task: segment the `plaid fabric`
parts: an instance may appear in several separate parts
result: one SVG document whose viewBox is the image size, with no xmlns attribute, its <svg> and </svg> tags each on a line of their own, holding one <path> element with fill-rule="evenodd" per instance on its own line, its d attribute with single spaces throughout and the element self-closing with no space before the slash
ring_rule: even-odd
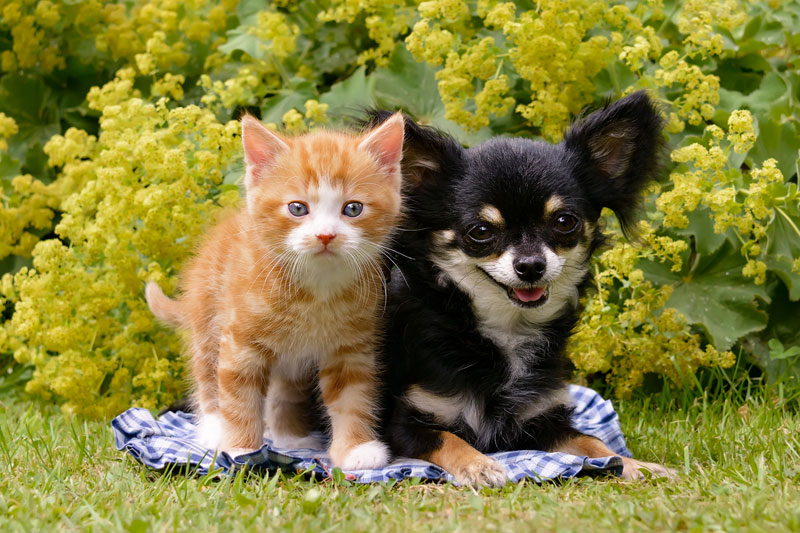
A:
<svg viewBox="0 0 800 533">
<path fill-rule="evenodd" d="M 196 442 L 194 416 L 183 412 L 170 412 L 156 420 L 149 411 L 141 408 L 132 408 L 118 416 L 111 422 L 118 450 L 126 450 L 140 463 L 157 470 L 177 468 L 203 475 L 212 470 L 231 472 L 245 465 L 259 469 L 315 472 L 323 476 L 330 476 L 329 457 L 322 450 L 286 450 L 273 447 L 269 439 L 255 452 L 234 457 L 224 452 L 217 453 L 201 446 Z M 489 454 L 506 467 L 510 481 L 519 481 L 525 477 L 540 481 L 584 475 L 607 474 L 622 475 L 622 462 L 620 457 L 590 458 L 559 453 L 526 450 Z M 594 390 L 570 384 L 569 391 L 575 407 L 574 424 L 579 431 L 598 438 L 619 455 L 630 457 L 612 402 L 602 399 Z M 362 483 L 385 481 L 412 477 L 446 481 L 452 480 L 452 476 L 437 466 L 421 460 L 399 458 L 382 469 L 349 471 L 344 473 L 348 479 Z"/>
</svg>

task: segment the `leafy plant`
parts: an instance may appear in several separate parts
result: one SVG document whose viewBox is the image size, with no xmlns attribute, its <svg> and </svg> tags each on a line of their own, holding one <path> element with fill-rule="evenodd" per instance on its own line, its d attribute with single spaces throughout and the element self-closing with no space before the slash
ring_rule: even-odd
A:
<svg viewBox="0 0 800 533">
<path fill-rule="evenodd" d="M 3 187 L 0 235 L 4 321 L 0 334 L 0 352 L 15 359 L 5 383 L 27 381 L 26 390 L 54 399 L 68 412 L 106 418 L 132 403 L 154 408 L 182 393 L 182 367 L 178 337 L 155 324 L 142 301 L 142 282 L 155 278 L 169 288 L 198 235 L 221 207 L 236 204 L 241 171 L 234 120 L 245 109 L 288 131 L 346 123 L 368 106 L 399 108 L 471 145 L 495 135 L 516 135 L 556 141 L 581 110 L 644 87 L 662 104 L 671 150 L 663 177 L 646 195 L 640 247 L 618 240 L 598 257 L 587 307 L 569 347 L 579 375 L 600 374 L 621 396 L 630 394 L 652 373 L 682 385 L 699 366 L 731 366 L 735 352 L 773 377 L 798 371 L 796 352 L 800 311 L 800 195 L 797 184 L 800 143 L 800 76 L 798 68 L 800 1 L 674 0 L 423 1 L 273 0 L 80 2 L 0 0 L 0 181 Z M 614 218 L 608 216 L 607 231 L 616 236 Z"/>
</svg>

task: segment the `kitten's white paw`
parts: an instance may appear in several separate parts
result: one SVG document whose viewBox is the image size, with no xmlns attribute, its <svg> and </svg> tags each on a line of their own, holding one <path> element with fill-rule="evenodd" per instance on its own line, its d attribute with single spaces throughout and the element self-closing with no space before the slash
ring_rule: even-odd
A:
<svg viewBox="0 0 800 533">
<path fill-rule="evenodd" d="M 380 468 L 387 465 L 389 461 L 389 451 L 387 446 L 378 440 L 372 440 L 359 445 L 349 451 L 342 462 L 339 466 L 344 470 L 358 470 Z"/>
<path fill-rule="evenodd" d="M 235 458 L 241 455 L 248 454 L 256 451 L 256 449 L 246 448 L 238 448 L 234 447 L 236 448 L 231 448 L 224 450 L 231 456 Z"/>
<path fill-rule="evenodd" d="M 197 439 L 200 444 L 208 449 L 215 450 L 221 447 L 222 439 L 222 419 L 220 415 L 216 413 L 200 414 L 200 420 L 197 427 Z"/>
<path fill-rule="evenodd" d="M 271 439 L 274 447 L 291 450 L 299 449 L 322 450 L 325 448 L 320 439 L 313 435 L 309 435 L 302 437 L 287 435 L 270 435 L 265 433 L 265 437 Z"/>
</svg>

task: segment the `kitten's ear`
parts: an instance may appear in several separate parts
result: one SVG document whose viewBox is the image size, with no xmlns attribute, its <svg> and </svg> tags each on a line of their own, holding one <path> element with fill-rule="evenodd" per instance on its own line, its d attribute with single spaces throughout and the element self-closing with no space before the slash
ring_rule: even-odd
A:
<svg viewBox="0 0 800 533">
<path fill-rule="evenodd" d="M 401 176 L 400 163 L 403 156 L 404 122 L 402 113 L 397 112 L 393 115 L 376 129 L 366 134 L 359 144 L 359 149 L 363 149 L 371 153 L 377 157 L 380 162 L 391 174 Z"/>
<path fill-rule="evenodd" d="M 249 115 L 244 115 L 241 120 L 242 130 L 242 139 L 244 150 L 244 156 L 247 167 L 245 179 L 245 187 L 248 192 L 252 186 L 257 184 L 264 170 L 271 165 L 277 155 L 289 149 L 289 145 L 281 136 L 265 127 L 256 119 Z"/>
<path fill-rule="evenodd" d="M 640 193 L 658 168 L 663 142 L 662 132 L 663 120 L 657 108 L 644 91 L 638 91 L 590 114 L 567 132 L 563 145 L 577 160 L 577 171 L 585 192 L 597 208 L 608 207 L 614 210 L 626 235 L 632 235 L 633 221 L 639 201 Z"/>
<path fill-rule="evenodd" d="M 441 180 L 447 172 L 443 172 L 443 168 L 451 169 L 456 173 L 460 165 L 463 149 L 452 136 L 428 126 L 422 126 L 408 116 L 404 116 L 404 139 L 402 163 L 402 168 L 405 186 L 412 190 L 429 187 L 436 189 Z M 361 127 L 368 130 L 386 122 L 389 118 L 395 116 L 388 110 L 367 110 L 367 118 L 361 122 Z"/>
</svg>

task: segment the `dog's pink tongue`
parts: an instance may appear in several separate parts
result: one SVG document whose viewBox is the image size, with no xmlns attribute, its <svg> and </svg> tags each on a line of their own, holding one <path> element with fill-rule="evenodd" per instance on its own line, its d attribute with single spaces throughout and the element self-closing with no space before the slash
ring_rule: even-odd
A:
<svg viewBox="0 0 800 533">
<path fill-rule="evenodd" d="M 514 294 L 520 301 L 525 302 L 531 302 L 536 301 L 540 299 L 544 293 L 544 288 L 533 288 L 531 289 L 514 289 Z"/>
</svg>

